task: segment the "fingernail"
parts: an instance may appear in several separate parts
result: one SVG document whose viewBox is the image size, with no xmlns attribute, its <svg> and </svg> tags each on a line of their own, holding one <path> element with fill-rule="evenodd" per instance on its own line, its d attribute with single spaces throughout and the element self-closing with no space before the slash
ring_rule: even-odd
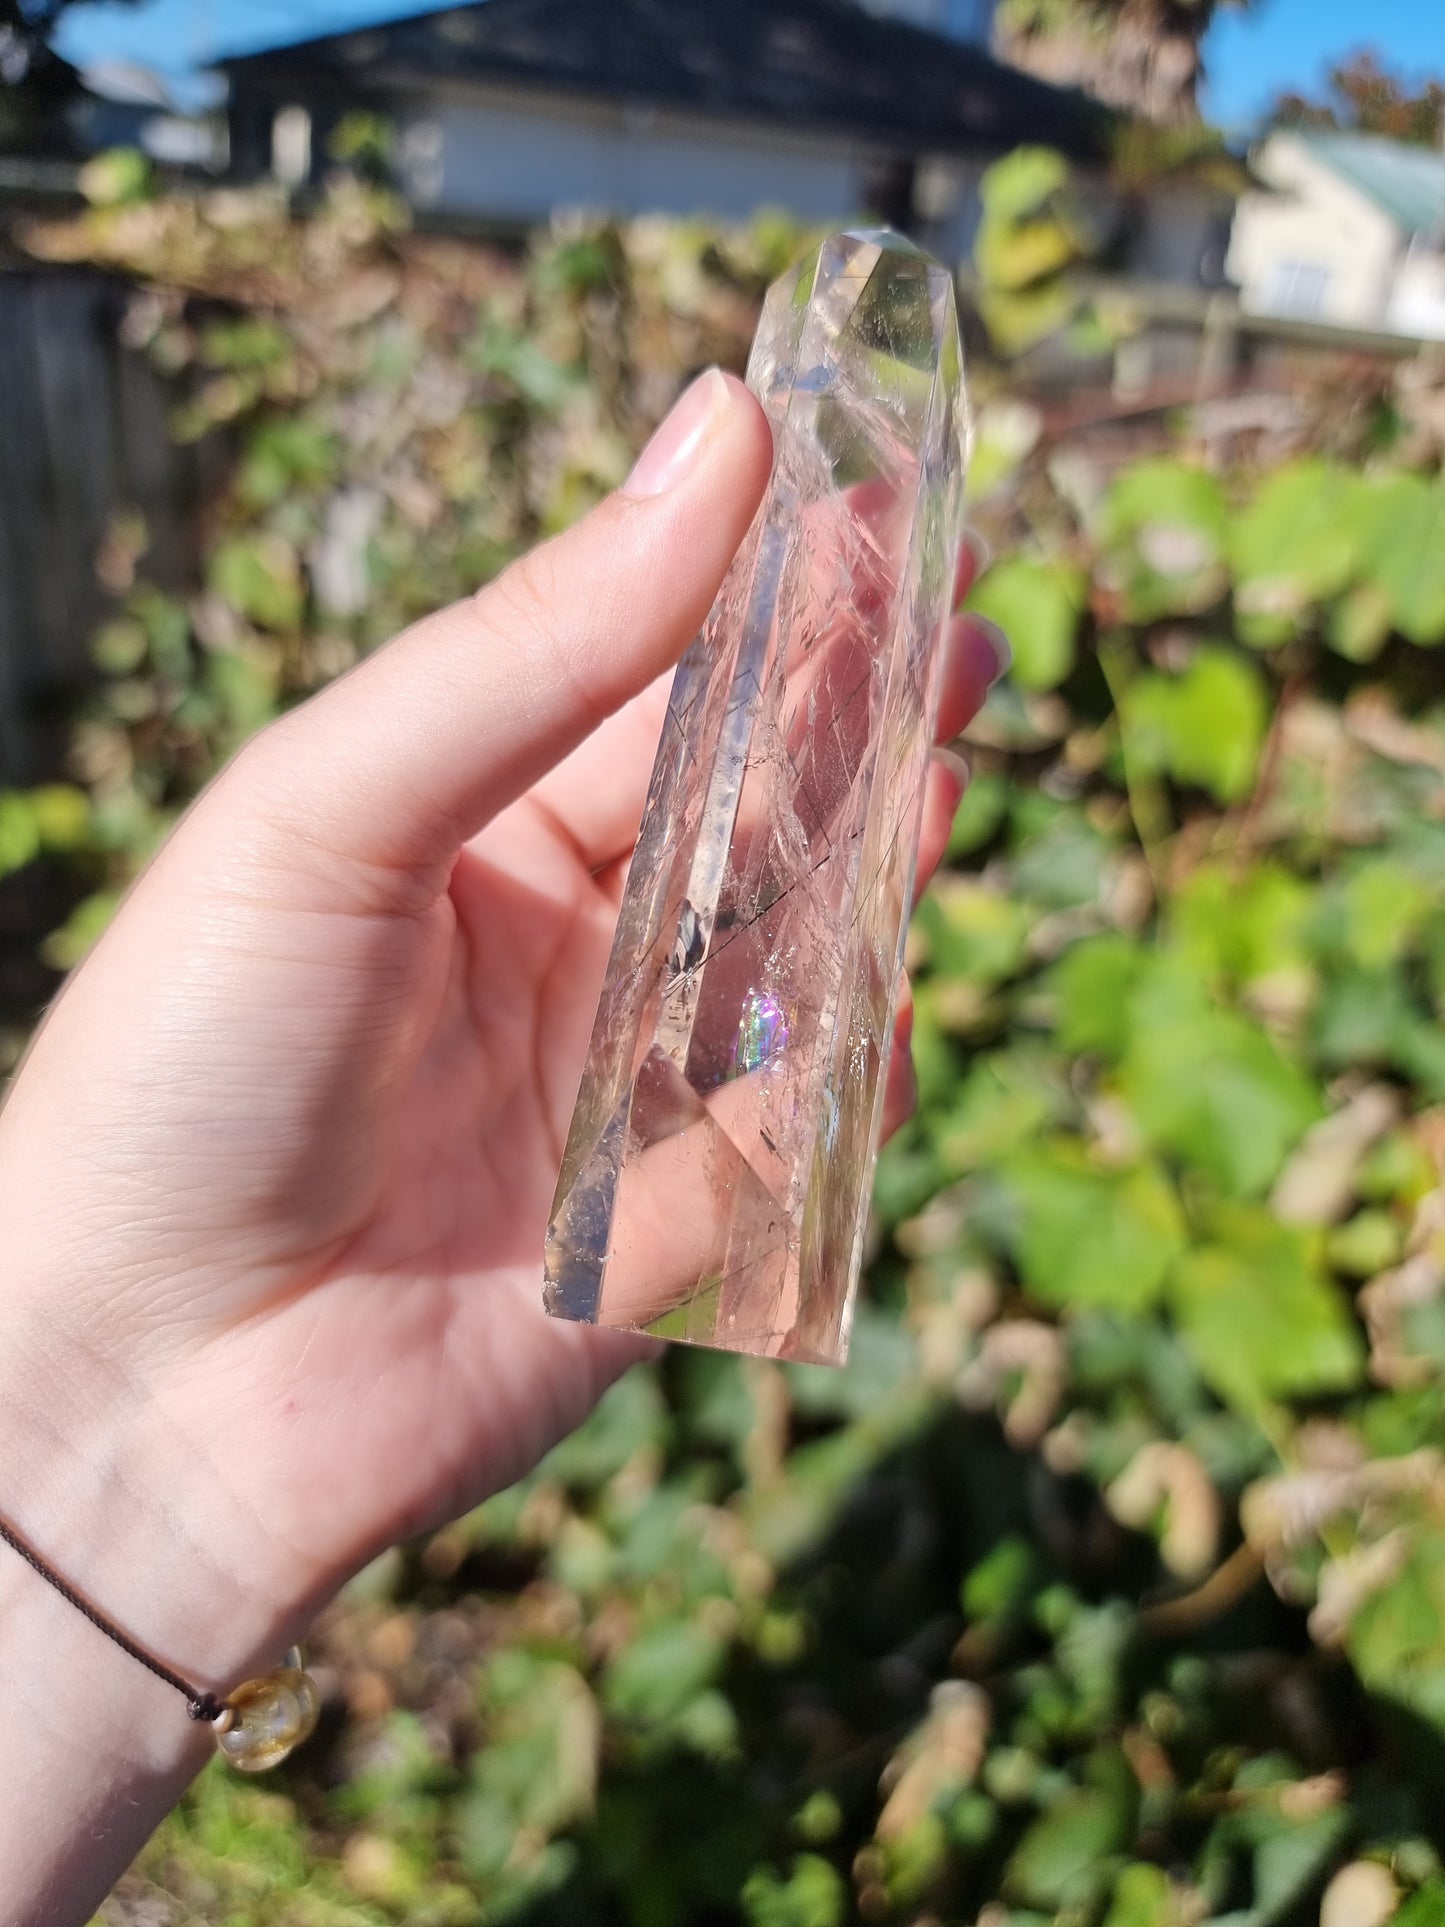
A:
<svg viewBox="0 0 1445 1927">
<path fill-rule="evenodd" d="M 949 812 L 956 810 L 971 780 L 971 769 L 966 757 L 951 749 L 942 748 L 934 751 L 934 758 L 953 787 L 953 794 Z"/>
<path fill-rule="evenodd" d="M 724 375 L 714 366 L 691 383 L 644 447 L 622 489 L 622 494 L 633 499 L 651 498 L 666 492 L 685 478 L 731 407 L 731 395 Z"/>
<path fill-rule="evenodd" d="M 897 1048 L 906 1052 L 911 1048 L 915 1019 L 915 1008 L 912 996 L 908 992 L 908 986 L 905 980 L 905 996 L 901 998 L 895 1019 L 894 1032 L 894 1041 Z"/>
<path fill-rule="evenodd" d="M 973 576 L 975 580 L 986 571 L 992 561 L 992 550 L 987 538 L 977 528 L 967 527 L 964 533 L 963 542 L 974 562 Z"/>
<path fill-rule="evenodd" d="M 989 618 L 977 615 L 970 615 L 970 622 L 984 647 L 990 651 L 993 659 L 993 666 L 986 679 L 990 685 L 999 680 L 1008 670 L 1012 664 L 1013 654 L 1005 632 Z"/>
</svg>

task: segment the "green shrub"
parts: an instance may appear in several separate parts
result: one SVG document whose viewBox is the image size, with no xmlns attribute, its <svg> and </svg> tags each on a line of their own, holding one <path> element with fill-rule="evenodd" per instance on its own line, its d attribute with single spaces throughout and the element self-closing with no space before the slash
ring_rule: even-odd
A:
<svg viewBox="0 0 1445 1927">
<path fill-rule="evenodd" d="M 981 373 L 989 492 L 978 505 L 1002 557 L 973 600 L 1014 627 L 1019 669 L 972 731 L 976 782 L 913 938 L 921 1108 L 881 1165 L 876 1253 L 844 1374 L 681 1351 L 615 1389 L 586 1428 L 513 1492 L 365 1574 L 318 1631 L 350 1715 L 264 1794 L 208 1772 L 133 1877 L 205 1919 L 284 1922 L 883 1922 L 1263 1923 L 1313 1919 L 1324 1884 L 1351 1860 L 1388 1866 L 1411 1920 L 1438 1916 L 1445 1728 L 1445 1209 L 1445 656 L 1445 482 L 1418 384 L 1382 411 L 1326 394 L 1278 460 L 1202 459 L 1188 427 L 1118 471 L 1087 448 L 1032 447 L 995 374 Z M 238 449 L 201 578 L 180 598 L 138 579 L 95 645 L 102 685 L 75 732 L 74 784 L 0 798 L 0 871 L 71 865 L 77 908 L 46 954 L 73 963 L 175 813 L 240 739 L 427 607 L 468 590 L 609 487 L 688 371 L 742 360 L 761 287 L 799 240 L 784 224 L 559 226 L 521 257 L 404 236 L 391 205 L 351 184 L 299 224 L 271 201 L 103 206 L 40 246 L 123 269 L 140 287 L 133 323 L 175 385 L 177 434 L 227 429 Z M 1066 249 L 1058 185 L 1035 167 L 994 215 Z"/>
</svg>

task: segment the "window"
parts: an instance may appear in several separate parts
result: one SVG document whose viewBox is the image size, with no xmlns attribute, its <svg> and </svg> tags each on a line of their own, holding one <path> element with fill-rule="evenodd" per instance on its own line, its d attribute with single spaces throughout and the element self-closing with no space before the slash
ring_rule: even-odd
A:
<svg viewBox="0 0 1445 1927">
<path fill-rule="evenodd" d="M 290 105 L 280 109 L 275 115 L 272 126 L 272 172 L 276 179 L 290 188 L 308 181 L 311 169 L 311 118 L 307 109 L 298 105 Z"/>
<path fill-rule="evenodd" d="M 1328 270 L 1315 263 L 1286 260 L 1275 263 L 1264 277 L 1260 301 L 1261 308 L 1273 313 L 1307 318 L 1319 315 L 1323 307 L 1331 278 Z"/>
</svg>

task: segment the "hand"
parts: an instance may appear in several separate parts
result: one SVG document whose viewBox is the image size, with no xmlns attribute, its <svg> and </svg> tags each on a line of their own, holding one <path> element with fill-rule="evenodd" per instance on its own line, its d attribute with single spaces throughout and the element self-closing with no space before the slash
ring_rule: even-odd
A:
<svg viewBox="0 0 1445 1927">
<path fill-rule="evenodd" d="M 641 1340 L 544 1318 L 539 1305 L 543 1232 L 665 699 L 664 675 L 698 627 L 760 499 L 772 453 L 766 421 L 742 385 L 712 373 L 690 388 L 620 493 L 467 602 L 430 618 L 250 743 L 192 809 L 57 1002 L 0 1113 L 0 1394 L 5 1404 L 0 1509 L 104 1609 L 183 1671 L 220 1690 L 276 1657 L 318 1604 L 376 1550 L 461 1511 L 524 1472 L 642 1349 Z M 175 1698 L 108 1648 L 12 1561 L 0 1565 L 0 1612 L 23 1596 L 34 1648 L 83 1653 L 117 1719 L 44 1696 L 45 1722 L 74 1787 L 75 1760 L 109 1759 L 110 1880 L 204 1752 Z M 999 664 L 982 625 L 954 622 L 941 729 L 952 736 L 976 707 Z M 44 1868 L 43 1774 L 8 1780 L 14 1708 L 0 1714 L 0 1866 L 8 1828 Z M 963 779 L 943 762 L 931 776 L 921 874 L 937 863 Z M 892 1122 L 909 1100 L 905 1070 L 891 1080 Z M 74 1903 L 99 1894 L 92 1852 Z"/>
</svg>

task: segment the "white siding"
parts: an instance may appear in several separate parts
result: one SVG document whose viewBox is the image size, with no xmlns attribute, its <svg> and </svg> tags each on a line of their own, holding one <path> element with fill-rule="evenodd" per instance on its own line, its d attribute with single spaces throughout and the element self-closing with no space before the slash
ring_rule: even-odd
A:
<svg viewBox="0 0 1445 1927">
<path fill-rule="evenodd" d="M 1244 194 L 1236 210 L 1227 263 L 1227 274 L 1239 285 L 1242 307 L 1252 312 L 1286 314 L 1362 329 L 1384 329 L 1404 237 L 1388 217 L 1287 135 L 1271 137 L 1259 154 L 1255 166 L 1276 192 Z"/>
<path fill-rule="evenodd" d="M 763 205 L 785 206 L 802 218 L 824 220 L 857 214 L 861 206 L 868 151 L 843 141 L 797 135 L 759 125 L 705 121 L 641 109 L 610 108 L 547 98 L 488 97 L 468 91 L 398 111 L 405 187 L 419 205 L 448 213 L 530 221 L 547 218 L 556 208 L 586 206 L 623 212 L 707 213 L 728 218 L 745 216 Z"/>
<path fill-rule="evenodd" d="M 1432 340 L 1445 340 L 1445 252 L 1415 248 L 1400 266 L 1387 316 L 1387 325 L 1397 332 Z"/>
</svg>

